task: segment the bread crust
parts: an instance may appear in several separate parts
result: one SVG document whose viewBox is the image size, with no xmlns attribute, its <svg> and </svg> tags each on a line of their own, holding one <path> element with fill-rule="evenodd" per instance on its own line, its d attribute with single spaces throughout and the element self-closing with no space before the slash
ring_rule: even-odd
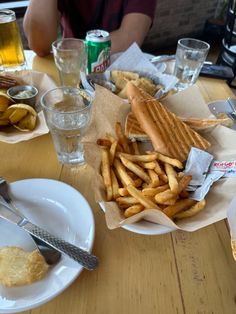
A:
<svg viewBox="0 0 236 314">
<path fill-rule="evenodd" d="M 153 119 L 149 113 L 146 103 L 146 102 L 143 96 L 140 92 L 139 89 L 130 82 L 128 82 L 127 85 L 126 90 L 128 97 L 129 100 L 131 104 L 131 109 L 139 123 L 141 127 L 148 135 L 153 143 L 154 149 L 158 149 L 161 153 L 169 155 L 169 152 L 167 147 L 161 136 L 161 135 Z"/>
</svg>

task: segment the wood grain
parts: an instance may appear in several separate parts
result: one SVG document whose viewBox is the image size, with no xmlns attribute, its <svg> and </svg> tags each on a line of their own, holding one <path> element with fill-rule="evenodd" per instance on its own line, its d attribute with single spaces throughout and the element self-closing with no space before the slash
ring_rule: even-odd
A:
<svg viewBox="0 0 236 314">
<path fill-rule="evenodd" d="M 89 166 L 71 168 L 59 165 L 49 134 L 27 142 L 11 145 L 0 143 L 0 174 L 10 181 L 27 178 L 40 177 L 57 179 L 67 183 L 79 190 L 87 199 L 94 213 L 96 230 L 93 252 L 100 258 L 100 265 L 98 269 L 92 272 L 84 271 L 75 282 L 60 295 L 46 304 L 23 313 L 28 314 L 91 314 L 144 314 L 211 314 L 231 314 L 236 313 L 236 266 L 231 254 L 229 233 L 226 223 L 222 221 L 193 233 L 179 232 L 157 236 L 147 236 L 135 234 L 122 229 L 110 231 L 106 226 L 103 212 L 95 202 L 91 186 L 93 179 L 93 173 Z M 200 78 L 197 84 L 207 102 L 218 99 L 225 99 L 233 93 L 223 81 L 204 78 Z M 43 71 L 58 79 L 54 65 L 51 57 L 45 58 L 35 57 L 34 69 Z"/>
</svg>

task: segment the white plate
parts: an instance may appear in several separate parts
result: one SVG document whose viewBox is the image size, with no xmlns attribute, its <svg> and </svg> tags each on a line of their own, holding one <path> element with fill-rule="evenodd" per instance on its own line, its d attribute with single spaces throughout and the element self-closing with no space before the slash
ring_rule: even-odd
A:
<svg viewBox="0 0 236 314">
<path fill-rule="evenodd" d="M 123 229 L 136 233 L 146 235 L 159 235 L 164 234 L 175 231 L 176 229 L 169 228 L 161 225 L 143 220 L 140 221 L 135 223 L 122 226 Z M 100 202 L 99 204 L 103 211 L 105 212 L 105 207 L 103 202 Z"/>
<path fill-rule="evenodd" d="M 66 184 L 55 180 L 39 179 L 27 179 L 10 184 L 11 194 L 16 204 L 20 209 L 24 215 L 36 224 L 44 228 L 54 235 L 62 238 L 67 241 L 88 251 L 91 252 L 94 239 L 94 220 L 92 211 L 89 205 L 82 195 L 77 190 Z M 63 255 L 58 264 L 51 267 L 46 277 L 42 280 L 30 285 L 14 288 L 7 288 L 0 285 L 0 313 L 13 313 L 28 310 L 43 304 L 47 302 L 56 296 L 69 286 L 79 275 L 84 268 L 67 256 Z M 35 245 L 30 236 L 18 227 L 1 219 L 0 220 L 0 230 L 1 234 L 0 241 L 0 247 L 10 245 L 19 246 L 27 250 L 33 250 Z"/>
</svg>

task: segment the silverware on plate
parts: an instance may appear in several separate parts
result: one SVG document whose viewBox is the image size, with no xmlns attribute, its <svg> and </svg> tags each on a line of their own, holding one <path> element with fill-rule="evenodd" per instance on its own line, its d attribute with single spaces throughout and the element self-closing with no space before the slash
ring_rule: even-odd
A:
<svg viewBox="0 0 236 314">
<path fill-rule="evenodd" d="M 56 250 L 67 255 L 76 261 L 80 264 L 85 268 L 89 270 L 95 269 L 98 265 L 98 261 L 97 257 L 82 249 L 55 236 L 54 236 L 47 231 L 40 227 L 32 223 L 24 216 L 20 213 L 15 211 L 7 202 L 1 199 L 0 204 L 5 207 L 0 207 L 0 217 L 17 225 L 33 236 L 38 239 L 42 242 L 52 247 Z"/>
<path fill-rule="evenodd" d="M 37 248 L 45 259 L 45 260 L 48 265 L 52 265 L 57 263 L 60 259 L 61 257 L 61 253 L 34 236 L 32 234 L 31 236 L 37 247 Z M 9 193 L 9 186 L 7 182 L 4 178 L 0 177 L 0 195 L 4 201 L 8 204 L 14 212 L 19 213 L 20 213 L 20 211 L 16 206 L 12 200 Z"/>
</svg>

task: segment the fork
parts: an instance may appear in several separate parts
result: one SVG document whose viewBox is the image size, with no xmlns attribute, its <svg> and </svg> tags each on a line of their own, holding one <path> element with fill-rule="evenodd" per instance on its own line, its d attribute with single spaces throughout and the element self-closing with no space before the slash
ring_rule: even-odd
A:
<svg viewBox="0 0 236 314">
<path fill-rule="evenodd" d="M 61 256 L 61 253 L 45 243 L 32 235 L 31 236 L 37 247 L 39 251 L 43 256 L 44 257 L 47 264 L 52 265 L 56 263 L 60 260 Z M 12 200 L 9 193 L 9 188 L 8 184 L 4 178 L 0 177 L 0 195 L 2 198 L 14 212 L 19 213 L 20 213 L 20 211 L 16 206 Z"/>
</svg>

